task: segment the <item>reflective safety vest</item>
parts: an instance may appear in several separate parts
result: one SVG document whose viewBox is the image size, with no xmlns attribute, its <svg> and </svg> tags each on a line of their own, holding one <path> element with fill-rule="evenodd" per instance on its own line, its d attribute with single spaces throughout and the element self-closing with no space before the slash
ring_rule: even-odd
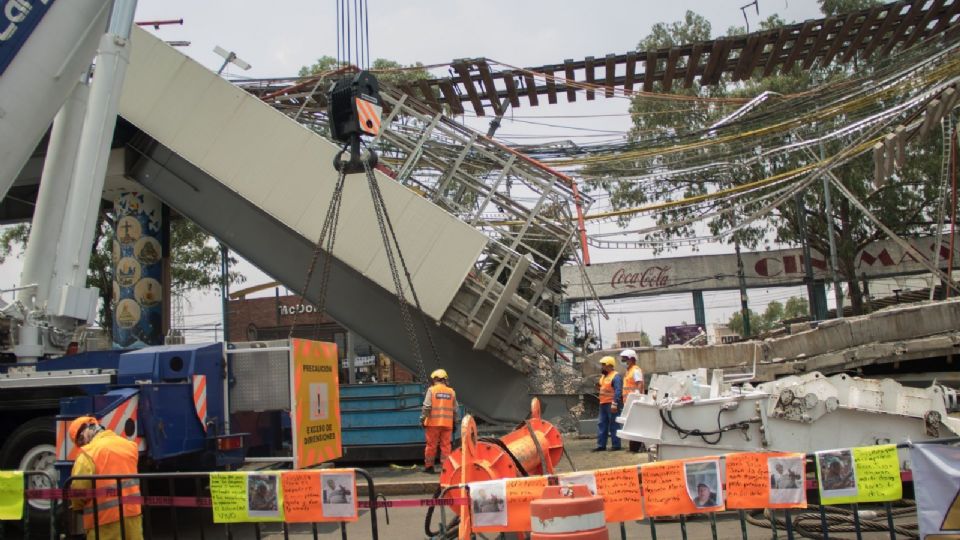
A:
<svg viewBox="0 0 960 540">
<path fill-rule="evenodd" d="M 426 427 L 442 427 L 453 428 L 455 417 L 456 396 L 454 390 L 448 386 L 442 383 L 436 383 L 427 390 L 430 400 L 430 409 L 425 424 Z"/>
<path fill-rule="evenodd" d="M 614 392 L 613 381 L 617 374 L 616 370 L 612 370 L 606 375 L 601 374 L 600 378 L 599 401 L 600 404 L 612 404 L 614 401 Z"/>
<path fill-rule="evenodd" d="M 130 475 L 138 473 L 138 450 L 137 443 L 128 440 L 111 431 L 102 431 L 96 435 L 90 443 L 80 449 L 92 459 L 96 475 Z M 115 497 L 98 496 L 96 500 L 97 523 L 102 526 L 120 520 L 119 500 Z M 122 496 L 140 496 L 139 479 L 123 479 L 120 484 Z M 87 500 L 83 510 L 83 520 L 85 529 L 89 531 L 95 528 L 93 499 Z M 141 514 L 141 505 L 125 503 L 123 507 L 123 517 L 131 517 Z M 116 479 L 96 480 L 95 489 L 117 489 Z"/>
<path fill-rule="evenodd" d="M 642 371 L 638 365 L 634 364 L 627 369 L 624 379 L 623 391 L 626 393 L 633 391 L 644 392 L 644 385 Z M 639 375 L 639 381 L 635 381 L 635 374 Z"/>
</svg>

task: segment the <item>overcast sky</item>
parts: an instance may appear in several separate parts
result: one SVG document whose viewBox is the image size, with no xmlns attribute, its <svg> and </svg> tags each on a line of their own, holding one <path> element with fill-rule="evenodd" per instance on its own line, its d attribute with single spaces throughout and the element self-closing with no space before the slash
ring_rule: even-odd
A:
<svg viewBox="0 0 960 540">
<path fill-rule="evenodd" d="M 714 36 L 725 34 L 730 26 L 745 24 L 742 6 L 750 0 L 651 1 L 491 0 L 368 0 L 370 58 L 388 58 L 402 63 L 445 64 L 455 59 L 483 57 L 513 66 L 534 66 L 593 56 L 599 58 L 632 50 L 655 23 L 680 21 L 688 8 L 705 16 L 711 23 Z M 223 59 L 212 51 L 216 45 L 231 51 L 253 66 L 248 72 L 231 65 L 224 74 L 229 77 L 273 78 L 295 76 L 298 70 L 324 55 L 337 55 L 336 0 L 139 0 L 136 22 L 183 19 L 183 24 L 147 28 L 163 40 L 191 42 L 180 50 L 214 71 L 220 67 Z M 628 100 L 599 98 L 595 101 L 523 109 L 511 110 L 498 134 L 508 144 L 565 139 L 583 142 L 620 138 L 629 126 Z M 621 312 L 602 324 L 604 343 L 611 342 L 616 331 L 644 329 L 656 340 L 666 325 L 694 322 L 690 295 L 671 295 L 609 304 L 608 310 Z M 745 11 L 751 27 L 775 12 L 791 23 L 821 16 L 816 0 L 760 0 Z M 210 294 L 191 297 L 185 320 L 188 327 L 210 326 L 210 332 L 189 334 L 190 340 L 213 339 L 212 325 L 221 321 L 218 296 Z M 724 293 L 706 296 L 708 323 L 725 321 L 738 305 L 736 294 Z M 794 290 L 772 289 L 751 292 L 751 308 L 761 312 L 768 301 L 798 293 Z M 651 257 L 649 253 L 593 250 L 590 255 L 599 262 Z M 247 287 L 270 280 L 246 263 Z M 0 271 L 4 279 L 14 282 L 18 262 L 8 262 Z M 462 120 L 483 130 L 488 120 L 467 117 Z M 728 252 L 727 246 L 709 246 L 708 252 Z M 591 232 L 608 231 L 612 224 L 594 226 Z M 437 68 L 434 74 L 445 75 L 446 68 Z"/>
</svg>

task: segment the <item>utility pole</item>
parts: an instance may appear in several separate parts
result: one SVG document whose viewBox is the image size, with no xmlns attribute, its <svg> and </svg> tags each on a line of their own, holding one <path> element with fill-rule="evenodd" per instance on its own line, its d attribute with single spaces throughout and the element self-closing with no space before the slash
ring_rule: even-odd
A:
<svg viewBox="0 0 960 540">
<path fill-rule="evenodd" d="M 741 307 L 741 312 L 743 323 L 744 338 L 751 335 L 750 315 L 749 311 L 745 277 L 741 255 L 739 240 L 735 239 L 735 248 L 737 259 Z"/>
<path fill-rule="evenodd" d="M 804 209 L 801 193 L 797 193 L 794 197 L 797 215 L 798 227 L 800 234 L 804 267 L 804 282 L 807 289 L 811 320 L 821 320 L 818 298 L 814 289 L 813 276 L 810 247 L 807 241 Z"/>
<path fill-rule="evenodd" d="M 830 251 L 830 266 L 835 292 L 835 298 L 837 318 L 843 318 L 843 294 L 841 285 L 839 281 L 837 269 L 837 250 L 834 235 L 834 228 L 832 210 L 832 205 L 829 180 L 827 175 L 822 175 L 822 180 L 824 192 L 825 214 Z M 820 153 L 821 161 L 825 160 L 825 153 L 823 141 L 821 139 L 820 146 Z"/>
</svg>

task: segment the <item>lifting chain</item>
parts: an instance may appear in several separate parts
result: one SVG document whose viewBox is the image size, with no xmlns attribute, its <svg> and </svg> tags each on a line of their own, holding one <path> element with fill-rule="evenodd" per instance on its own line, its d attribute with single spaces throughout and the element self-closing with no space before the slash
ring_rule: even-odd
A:
<svg viewBox="0 0 960 540">
<path fill-rule="evenodd" d="M 410 308 L 405 295 L 400 273 L 401 267 L 405 277 L 415 306 L 421 315 L 421 319 L 434 360 L 439 366 L 439 355 L 405 260 L 399 246 L 393 225 L 386 208 L 385 202 L 373 171 L 376 160 L 374 152 L 368 152 L 368 158 L 362 160 L 384 249 L 396 293 L 402 321 L 410 342 L 417 365 L 419 380 L 426 384 L 428 379 Z M 305 299 L 321 252 L 326 251 L 321 272 L 317 304 L 319 317 L 325 314 L 325 305 L 332 263 L 331 259 L 334 248 L 346 174 L 354 171 L 348 166 L 336 166 L 339 174 L 324 220 L 319 238 L 316 244 L 301 292 L 301 297 Z M 288 337 L 292 338 L 299 313 L 295 313 Z M 347 144 L 335 160 L 335 165 L 347 148 Z"/>
<path fill-rule="evenodd" d="M 406 300 L 397 264 L 398 258 L 415 305 L 421 316 L 421 320 L 435 363 L 439 366 L 439 356 L 427 321 L 417 294 L 415 290 L 411 276 L 398 242 L 392 222 L 387 211 L 386 205 L 369 160 L 364 160 L 363 163 L 386 255 L 397 296 L 402 319 L 416 359 L 421 383 L 428 384 L 428 379 L 408 302 Z M 394 248 L 396 252 L 396 260 L 394 256 Z"/>
<path fill-rule="evenodd" d="M 309 285 L 316 267 L 317 262 L 322 251 L 332 254 L 335 240 L 346 174 L 345 168 L 340 168 L 338 178 L 333 191 L 331 199 L 326 212 L 320 235 L 315 245 L 313 255 L 307 271 L 304 284 L 300 291 L 301 299 L 306 299 Z M 317 326 L 325 313 L 325 305 L 331 267 L 330 257 L 325 257 L 321 274 L 317 303 Z M 294 317 L 289 330 L 288 339 L 293 338 L 300 310 L 294 310 Z"/>
</svg>

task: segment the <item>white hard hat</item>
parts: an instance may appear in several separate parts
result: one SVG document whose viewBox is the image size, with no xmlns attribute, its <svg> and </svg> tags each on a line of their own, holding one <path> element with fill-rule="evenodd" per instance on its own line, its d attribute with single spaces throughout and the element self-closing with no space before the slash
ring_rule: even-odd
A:
<svg viewBox="0 0 960 540">
<path fill-rule="evenodd" d="M 620 354 L 621 359 L 622 358 L 631 358 L 636 359 L 637 357 L 635 350 L 631 349 L 624 349 Z"/>
</svg>

